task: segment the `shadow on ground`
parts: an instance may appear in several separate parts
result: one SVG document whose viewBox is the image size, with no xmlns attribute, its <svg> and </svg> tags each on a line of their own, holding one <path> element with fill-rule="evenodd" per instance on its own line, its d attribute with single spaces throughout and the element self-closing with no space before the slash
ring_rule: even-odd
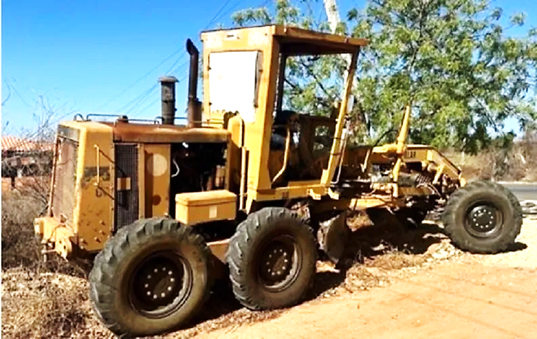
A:
<svg viewBox="0 0 537 339">
<path fill-rule="evenodd" d="M 423 255 L 432 244 L 438 243 L 447 238 L 444 234 L 442 228 L 435 224 L 424 224 L 420 227 L 410 229 L 393 220 L 388 219 L 383 224 L 375 225 L 370 224 L 359 228 L 352 232 L 342 258 L 334 270 L 320 272 L 316 274 L 312 288 L 307 295 L 306 301 L 315 299 L 330 289 L 340 286 L 345 280 L 347 276 L 347 270 L 357 263 L 362 264 L 366 261 L 373 261 L 378 257 L 386 254 L 400 251 L 410 255 Z M 272 319 L 278 317 L 284 310 L 257 312 L 251 312 L 244 308 L 234 297 L 228 280 L 216 281 L 212 295 L 201 314 L 193 321 L 190 336 L 202 331 L 224 327 L 232 323 L 239 324 Z"/>
</svg>

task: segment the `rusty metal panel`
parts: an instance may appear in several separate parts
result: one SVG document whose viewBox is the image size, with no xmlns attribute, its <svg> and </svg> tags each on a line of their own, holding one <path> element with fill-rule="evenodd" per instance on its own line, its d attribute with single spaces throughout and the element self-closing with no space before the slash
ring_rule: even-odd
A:
<svg viewBox="0 0 537 339">
<path fill-rule="evenodd" d="M 143 144 L 153 143 L 206 142 L 211 143 L 227 142 L 229 136 L 228 132 L 224 130 L 205 128 L 191 128 L 189 129 L 184 126 L 174 125 L 144 124 L 121 123 L 117 123 L 114 129 L 114 141 L 120 143 L 145 143 Z"/>
<path fill-rule="evenodd" d="M 66 224 L 71 224 L 73 220 L 73 215 L 75 207 L 75 195 L 77 158 L 78 143 L 69 139 L 64 139 L 62 138 L 59 145 L 54 182 L 54 188 L 52 202 L 52 211 L 54 216 L 60 218 L 65 218 Z"/>
<path fill-rule="evenodd" d="M 67 126 L 60 125 L 58 128 L 58 135 L 61 137 L 73 140 L 78 142 L 80 137 L 80 130 Z"/>
<path fill-rule="evenodd" d="M 115 190 L 115 212 L 114 227 L 115 231 L 119 230 L 122 227 L 130 224 L 138 219 L 139 209 L 138 185 L 134 184 L 130 190 Z M 115 174 L 116 180 L 119 180 L 129 178 L 132 183 L 138 183 L 138 149 L 136 144 L 116 144 L 114 153 L 116 157 L 115 168 Z"/>
</svg>

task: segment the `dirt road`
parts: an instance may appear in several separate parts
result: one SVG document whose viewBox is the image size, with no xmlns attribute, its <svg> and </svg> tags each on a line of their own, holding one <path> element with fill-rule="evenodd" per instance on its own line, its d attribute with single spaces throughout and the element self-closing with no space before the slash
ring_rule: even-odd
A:
<svg viewBox="0 0 537 339">
<path fill-rule="evenodd" d="M 473 264 L 458 263 L 453 265 L 444 263 L 428 272 L 397 283 L 387 288 L 377 288 L 367 292 L 336 299 L 312 302 L 293 308 L 274 320 L 238 327 L 233 327 L 209 333 L 201 338 L 358 338 L 536 338 L 537 320 L 537 271 L 533 269 L 494 268 Z"/>
<path fill-rule="evenodd" d="M 348 294 L 334 298 L 315 300 L 287 310 L 274 319 L 250 324 L 233 325 L 205 334 L 198 334 L 199 338 L 329 338 L 445 338 L 537 338 L 537 221 L 526 220 L 518 243 L 512 252 L 491 256 L 475 256 L 466 254 L 456 259 L 433 265 L 412 276 L 400 280 L 387 287 L 379 287 L 363 292 Z"/>
</svg>

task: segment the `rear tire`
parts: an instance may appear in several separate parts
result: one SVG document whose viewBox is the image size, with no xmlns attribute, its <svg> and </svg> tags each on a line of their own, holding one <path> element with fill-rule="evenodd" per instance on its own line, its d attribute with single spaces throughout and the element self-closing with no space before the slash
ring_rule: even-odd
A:
<svg viewBox="0 0 537 339">
<path fill-rule="evenodd" d="M 304 223 L 298 215 L 288 209 L 271 207 L 262 209 L 252 214 L 238 226 L 236 233 L 231 239 L 227 254 L 227 258 L 234 295 L 241 304 L 252 310 L 276 309 L 294 305 L 301 301 L 313 281 L 316 270 L 316 263 L 317 247 L 310 227 Z"/>
<path fill-rule="evenodd" d="M 520 232 L 523 220 L 522 211 L 520 204 L 514 195 L 506 188 L 498 184 L 487 181 L 474 181 L 457 190 L 449 199 L 442 217 L 446 232 L 456 246 L 464 250 L 476 253 L 490 254 L 505 251 L 513 243 Z"/>
<path fill-rule="evenodd" d="M 186 227 L 171 219 L 156 218 L 140 220 L 119 230 L 115 236 L 106 243 L 105 247 L 97 256 L 89 277 L 90 285 L 90 296 L 94 311 L 106 327 L 117 335 L 123 337 L 155 335 L 170 331 L 187 323 L 198 311 L 207 297 L 210 287 L 210 252 L 201 236 L 193 232 L 192 228 Z"/>
</svg>

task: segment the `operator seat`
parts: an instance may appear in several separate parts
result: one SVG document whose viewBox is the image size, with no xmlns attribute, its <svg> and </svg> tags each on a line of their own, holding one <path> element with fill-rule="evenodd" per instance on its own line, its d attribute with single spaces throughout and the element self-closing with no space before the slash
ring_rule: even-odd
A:
<svg viewBox="0 0 537 339">
<path fill-rule="evenodd" d="M 285 150 L 285 144 L 287 136 L 287 125 L 289 121 L 293 116 L 298 114 L 296 112 L 288 110 L 280 110 L 282 111 L 277 111 L 274 119 L 273 126 L 273 131 L 271 137 L 270 148 L 273 150 Z"/>
</svg>

